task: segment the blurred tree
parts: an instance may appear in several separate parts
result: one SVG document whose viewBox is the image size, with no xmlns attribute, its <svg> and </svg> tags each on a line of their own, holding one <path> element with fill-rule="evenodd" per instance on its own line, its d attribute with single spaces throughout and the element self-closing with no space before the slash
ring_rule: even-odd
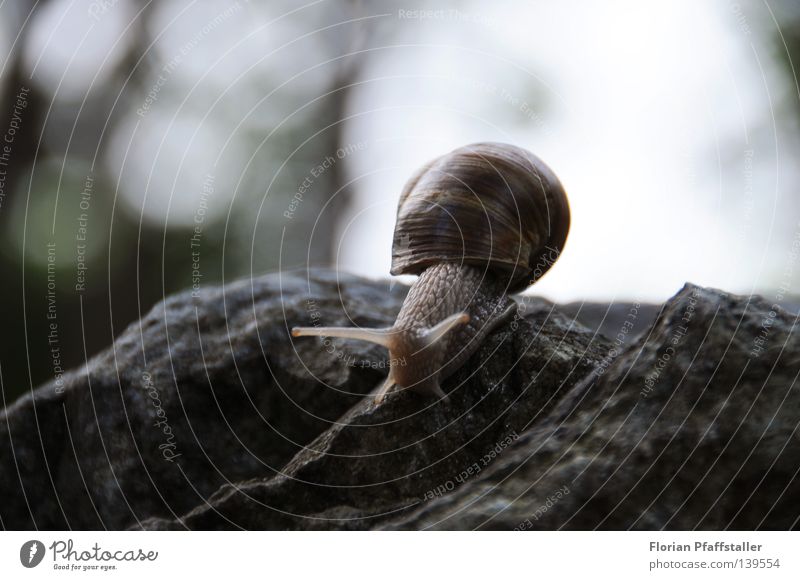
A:
<svg viewBox="0 0 800 580">
<path fill-rule="evenodd" d="M 192 220 L 182 219 L 179 204 L 147 214 L 144 201 L 189 197 L 190 219 L 204 204 L 202 186 L 186 192 L 185 183 L 200 183 L 211 168 L 189 161 L 182 171 L 191 178 L 182 181 L 177 158 L 148 159 L 153 137 L 157 144 L 173 138 L 179 155 L 196 146 L 205 155 L 234 161 L 220 167 L 202 234 L 202 285 L 277 268 L 329 263 L 335 250 L 333 225 L 348 201 L 341 162 L 320 174 L 291 221 L 283 215 L 308 174 L 344 146 L 343 118 L 348 95 L 362 61 L 360 52 L 370 36 L 370 22 L 360 1 L 329 3 L 301 11 L 289 2 L 261 5 L 242 1 L 153 3 L 147 0 L 132 0 L 76 6 L 62 0 L 50 0 L 23 7 L 19 2 L 0 6 L 0 22 L 7 37 L 16 39 L 0 76 L 1 132 L 10 124 L 20 87 L 30 88 L 21 129 L 15 141 L 0 216 L 0 262 L 5 282 L 0 289 L 0 320 L 4 322 L 0 354 L 5 402 L 91 357 L 166 294 L 192 286 Z M 175 122 L 187 127 L 215 126 L 231 144 L 226 153 L 219 141 L 188 143 L 185 135 L 168 133 Z M 136 115 L 165 65 L 172 74 L 148 119 Z M 228 87 L 228 72 L 253 65 Z M 156 177 L 150 189 L 144 175 L 152 170 Z M 122 157 L 114 157 L 118 143 L 123 143 Z M 286 47 L 269 45 L 283 37 Z"/>
</svg>

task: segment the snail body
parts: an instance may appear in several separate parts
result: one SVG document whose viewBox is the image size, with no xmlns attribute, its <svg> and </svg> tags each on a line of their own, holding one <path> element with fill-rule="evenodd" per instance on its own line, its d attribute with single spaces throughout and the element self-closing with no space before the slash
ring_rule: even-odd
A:
<svg viewBox="0 0 800 580">
<path fill-rule="evenodd" d="M 479 143 L 454 150 L 425 165 L 408 181 L 400 197 L 393 245 L 391 274 L 418 274 L 392 327 L 377 329 L 326 327 L 294 327 L 292 336 L 328 336 L 361 339 L 386 346 L 390 355 L 390 373 L 377 395 L 378 404 L 395 385 L 443 398 L 441 381 L 461 367 L 491 331 L 515 314 L 517 304 L 509 296 L 536 282 L 559 257 L 569 231 L 570 215 L 566 195 L 557 177 L 540 159 L 524 149 L 503 143 Z"/>
<path fill-rule="evenodd" d="M 461 367 L 480 345 L 484 337 L 515 311 L 515 303 L 508 296 L 496 278 L 473 266 L 444 262 L 425 269 L 410 290 L 392 328 L 397 337 L 389 347 L 393 381 L 402 386 L 413 385 L 414 390 L 444 397 L 439 383 Z M 443 336 L 429 335 L 430 330 L 446 320 Z"/>
</svg>

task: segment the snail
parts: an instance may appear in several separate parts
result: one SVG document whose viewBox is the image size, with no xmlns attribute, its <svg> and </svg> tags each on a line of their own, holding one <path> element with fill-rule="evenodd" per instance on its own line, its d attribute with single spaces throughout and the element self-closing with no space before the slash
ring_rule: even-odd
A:
<svg viewBox="0 0 800 580">
<path fill-rule="evenodd" d="M 316 336 L 358 339 L 382 345 L 389 350 L 389 375 L 375 396 L 378 405 L 395 386 L 444 399 L 441 382 L 463 365 L 492 331 L 514 316 L 517 304 L 508 294 L 518 293 L 537 281 L 560 256 L 570 226 L 570 213 L 565 191 L 553 171 L 535 155 L 517 146 L 501 143 L 478 143 L 458 148 L 424 165 L 407 181 L 399 200 L 393 244 L 391 275 L 418 274 L 392 326 L 387 328 L 296 327 L 291 330 L 294 337 Z"/>
</svg>

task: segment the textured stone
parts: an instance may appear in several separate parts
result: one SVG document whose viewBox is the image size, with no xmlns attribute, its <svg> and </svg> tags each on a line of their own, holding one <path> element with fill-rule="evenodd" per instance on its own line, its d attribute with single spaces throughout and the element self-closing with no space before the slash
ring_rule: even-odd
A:
<svg viewBox="0 0 800 580">
<path fill-rule="evenodd" d="M 66 376 L 63 393 L 50 382 L 0 412 L 0 522 L 6 529 L 101 528 L 198 529 L 533 529 L 790 528 L 798 526 L 800 456 L 798 375 L 800 363 L 795 316 L 758 298 L 749 299 L 688 285 L 652 317 L 653 306 L 617 306 L 608 339 L 576 322 L 547 301 L 525 298 L 519 317 L 495 330 L 466 365 L 442 384 L 449 397 L 442 403 L 407 392 L 393 394 L 378 408 L 366 394 L 378 387 L 386 373 L 386 351 L 357 341 L 289 338 L 292 325 L 390 325 L 407 288 L 317 270 L 263 277 L 171 297 L 123 333 L 108 350 Z"/>
<path fill-rule="evenodd" d="M 601 373 L 595 373 L 568 394 L 545 420 L 523 435 L 484 477 L 389 524 L 391 528 L 524 529 L 796 529 L 800 515 L 800 436 L 800 387 L 798 383 L 800 340 L 793 315 L 760 299 L 734 296 L 688 284 L 664 309 L 652 327 Z"/>
<path fill-rule="evenodd" d="M 380 347 L 337 341 L 329 348 L 316 341 L 290 342 L 287 327 L 308 323 L 319 313 L 323 324 L 387 324 L 398 310 L 406 289 L 400 285 L 391 294 L 386 284 L 320 271 L 308 279 L 301 274 L 270 275 L 201 291 L 196 299 L 187 292 L 169 298 L 122 333 L 111 348 L 92 359 L 87 367 L 65 375 L 63 393 L 57 393 L 55 383 L 46 384 L 0 412 L 0 519 L 6 528 L 120 529 L 156 516 L 177 517 L 202 503 L 224 483 L 274 475 L 298 452 L 357 402 L 381 380 L 382 372 L 375 368 L 385 357 Z M 352 356 L 367 366 L 351 366 L 342 362 Z"/>
<path fill-rule="evenodd" d="M 377 408 L 369 397 L 356 405 L 344 417 L 293 458 L 278 477 L 225 486 L 205 504 L 175 522 L 153 521 L 148 526 L 156 528 L 190 527 L 195 529 L 220 528 L 370 528 L 380 521 L 412 509 L 481 475 L 519 436 L 542 419 L 563 395 L 600 363 L 608 342 L 564 316 L 549 310 L 513 322 L 490 335 L 475 356 L 443 385 L 449 396 L 443 403 L 404 391 L 393 395 Z"/>
</svg>

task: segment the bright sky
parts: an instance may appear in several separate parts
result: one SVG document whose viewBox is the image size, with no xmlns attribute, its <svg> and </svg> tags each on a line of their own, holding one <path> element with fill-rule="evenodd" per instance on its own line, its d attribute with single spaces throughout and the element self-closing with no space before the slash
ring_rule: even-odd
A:
<svg viewBox="0 0 800 580">
<path fill-rule="evenodd" d="M 358 194 L 343 233 L 338 267 L 374 277 L 387 276 L 397 196 L 408 174 L 425 161 L 462 144 L 484 140 L 509 141 L 529 148 L 551 165 L 567 188 L 572 210 L 572 230 L 562 259 L 532 291 L 555 300 L 634 298 L 659 301 L 675 293 L 686 280 L 740 292 L 773 288 L 780 282 L 798 215 L 797 198 L 781 186 L 798 182 L 791 158 L 797 151 L 796 138 L 773 124 L 772 106 L 791 94 L 771 51 L 733 3 L 672 2 L 659 4 L 657 11 L 633 1 L 624 2 L 540 2 L 477 3 L 454 16 L 412 21 L 398 19 L 395 25 L 408 29 L 398 41 L 407 45 L 384 49 L 367 72 L 353 102 L 349 140 L 369 145 L 348 164 Z"/>
<path fill-rule="evenodd" d="M 341 161 L 356 195 L 340 231 L 338 268 L 373 277 L 388 277 L 397 197 L 406 178 L 422 163 L 463 144 L 487 140 L 506 141 L 529 148 L 551 165 L 568 190 L 573 226 L 562 259 L 532 291 L 557 301 L 627 299 L 664 300 L 688 281 L 738 292 L 769 292 L 788 280 L 798 292 L 800 267 L 790 245 L 799 228 L 798 126 L 785 115 L 799 95 L 778 64 L 777 30 L 767 4 L 682 0 L 654 5 L 635 1 L 518 1 L 470 2 L 421 15 L 379 3 L 363 4 L 378 30 L 349 106 L 345 140 L 358 150 Z M 195 170 L 213 165 L 234 180 L 217 191 L 229 193 L 249 156 L 238 125 L 276 79 L 291 78 L 288 103 L 277 100 L 245 120 L 257 134 L 304 120 L 288 113 L 324 90 L 336 69 L 321 33 L 330 25 L 321 9 L 307 8 L 290 18 L 291 2 L 258 6 L 225 1 L 160 5 L 156 29 L 165 31 L 150 55 L 159 67 L 191 45 L 191 54 L 172 70 L 151 110 L 125 118 L 102 152 L 113 176 L 125 169 L 135 178 L 120 179 L 121 200 L 144 219 L 191 224 L 206 171 Z M 60 98 L 79 104 L 87 85 L 104 83 L 125 49 L 131 14 L 122 3 L 91 19 L 83 8 L 64 0 L 46 4 L 29 39 L 28 66 Z M 203 116 L 223 94 L 233 104 L 222 114 Z M 276 47 L 293 45 L 302 40 L 289 58 Z"/>
</svg>

